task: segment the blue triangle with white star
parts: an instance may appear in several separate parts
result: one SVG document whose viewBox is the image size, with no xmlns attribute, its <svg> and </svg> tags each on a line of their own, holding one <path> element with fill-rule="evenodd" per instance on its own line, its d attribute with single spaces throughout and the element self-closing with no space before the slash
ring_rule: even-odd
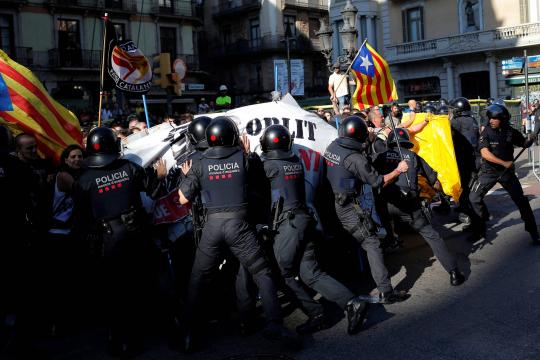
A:
<svg viewBox="0 0 540 360">
<path fill-rule="evenodd" d="M 357 72 L 365 75 L 371 77 L 375 76 L 375 70 L 374 61 L 371 53 L 365 45 L 361 49 L 358 55 L 352 65 L 351 68 Z"/>
</svg>

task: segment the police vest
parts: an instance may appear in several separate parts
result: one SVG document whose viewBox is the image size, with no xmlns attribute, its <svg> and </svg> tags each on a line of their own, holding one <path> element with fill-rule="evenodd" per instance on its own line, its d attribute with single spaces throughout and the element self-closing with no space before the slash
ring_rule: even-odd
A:
<svg viewBox="0 0 540 360">
<path fill-rule="evenodd" d="M 353 174 L 344 167 L 344 160 L 350 155 L 359 151 L 347 148 L 341 146 L 334 140 L 326 149 L 324 156 L 327 166 L 327 177 L 335 194 L 354 195 L 356 194 L 359 182 Z"/>
<path fill-rule="evenodd" d="M 418 160 L 415 153 L 408 149 L 401 148 L 403 159 L 407 161 L 408 165 L 408 169 L 406 173 L 403 173 L 398 176 L 397 181 L 393 182 L 383 189 L 383 193 L 399 196 L 404 193 L 410 193 L 415 197 L 418 193 Z M 379 170 L 383 174 L 387 174 L 395 170 L 402 159 L 400 153 L 395 148 L 391 148 L 380 155 L 384 163 L 384 168 Z M 380 160 L 377 157 L 377 162 Z M 407 180 L 408 177 L 409 183 Z"/>
<path fill-rule="evenodd" d="M 140 174 L 136 174 L 137 171 L 143 172 L 142 168 L 126 160 L 118 159 L 108 166 L 103 168 L 89 168 L 81 180 L 81 185 L 89 192 L 94 218 L 98 220 L 104 219 L 108 220 L 117 218 L 122 214 L 131 209 L 140 209 L 142 204 L 140 193 L 143 189 L 142 179 L 140 178 Z"/>
<path fill-rule="evenodd" d="M 278 201 L 280 197 L 283 198 L 283 210 L 289 210 L 305 206 L 305 196 L 304 173 L 303 167 L 298 156 L 287 159 L 273 160 L 266 160 L 264 163 L 265 170 L 277 169 L 278 174 L 270 179 L 272 196 L 272 202 L 274 203 Z"/>
<path fill-rule="evenodd" d="M 216 153 L 214 147 L 203 154 L 201 161 L 202 170 L 201 187 L 202 202 L 207 209 L 219 210 L 219 209 L 243 207 L 247 206 L 247 193 L 246 186 L 247 178 L 243 152 L 239 149 L 227 154 L 222 157 L 210 157 Z"/>
<path fill-rule="evenodd" d="M 459 116 L 452 119 L 452 123 L 451 124 L 453 128 L 461 133 L 469 142 L 476 150 L 478 148 L 479 130 L 478 124 L 474 118 L 470 116 Z"/>
<path fill-rule="evenodd" d="M 494 155 L 500 159 L 505 161 L 509 161 L 513 160 L 514 146 L 512 139 L 513 137 L 512 130 L 509 126 L 505 126 L 497 130 L 487 126 L 481 136 L 486 139 L 489 145 L 488 150 Z M 484 168 L 490 169 L 503 170 L 503 166 L 488 161 L 482 158 L 482 164 Z"/>
</svg>

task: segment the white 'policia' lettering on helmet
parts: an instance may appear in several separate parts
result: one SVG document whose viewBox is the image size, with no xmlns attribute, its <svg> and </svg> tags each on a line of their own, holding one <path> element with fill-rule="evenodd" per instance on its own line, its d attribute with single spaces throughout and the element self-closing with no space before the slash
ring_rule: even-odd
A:
<svg viewBox="0 0 540 360">
<path fill-rule="evenodd" d="M 210 172 L 223 171 L 230 170 L 234 170 L 239 169 L 239 164 L 235 162 L 235 163 L 215 164 L 208 165 L 208 171 Z"/>
<path fill-rule="evenodd" d="M 127 178 L 128 178 L 128 174 L 125 170 L 123 171 L 114 173 L 103 176 L 95 179 L 96 183 L 97 186 L 111 184 L 109 183 Z"/>
</svg>

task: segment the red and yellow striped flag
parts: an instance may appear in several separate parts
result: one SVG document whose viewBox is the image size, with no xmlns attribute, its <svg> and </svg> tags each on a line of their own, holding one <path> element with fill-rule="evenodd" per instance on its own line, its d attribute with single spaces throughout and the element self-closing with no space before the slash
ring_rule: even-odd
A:
<svg viewBox="0 0 540 360">
<path fill-rule="evenodd" d="M 356 79 L 357 86 L 352 99 L 353 107 L 359 109 L 364 109 L 373 106 L 388 103 L 398 99 L 397 91 L 387 63 L 366 41 L 359 51 L 351 66 Z"/>
<path fill-rule="evenodd" d="M 8 125 L 16 134 L 22 132 L 33 134 L 36 138 L 38 143 L 38 150 L 45 156 L 53 159 L 58 162 L 61 152 L 70 144 L 82 144 L 82 136 L 78 119 L 73 113 L 54 100 L 48 93 L 39 80 L 30 70 L 10 59 L 8 55 L 0 50 L 0 83 L 5 84 L 7 91 L 2 94 L 2 103 L 7 106 L 0 107 L 0 122 Z"/>
</svg>

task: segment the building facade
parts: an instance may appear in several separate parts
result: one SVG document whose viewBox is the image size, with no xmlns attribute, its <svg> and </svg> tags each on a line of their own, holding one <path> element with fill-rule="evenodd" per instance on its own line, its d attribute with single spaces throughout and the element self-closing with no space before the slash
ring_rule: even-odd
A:
<svg viewBox="0 0 540 360">
<path fill-rule="evenodd" d="M 209 77 L 201 70 L 198 52 L 198 39 L 202 26 L 202 8 L 184 0 L 0 0 L 0 48 L 15 60 L 31 69 L 41 80 L 54 97 L 75 111 L 96 108 L 99 94 L 99 86 L 103 25 L 102 16 L 107 12 L 116 29 L 119 39 L 132 39 L 147 57 L 151 58 L 161 52 L 170 52 L 172 60 L 179 58 L 186 62 L 188 70 L 186 80 L 185 91 L 180 97 L 174 96 L 173 103 L 194 103 L 195 97 L 204 96 L 207 88 L 202 83 Z M 148 96 L 151 103 L 164 103 L 167 96 L 162 88 L 153 87 Z M 107 101 L 116 101 L 116 94 L 112 94 Z M 190 87 L 190 83 L 198 85 Z"/>
<path fill-rule="evenodd" d="M 213 0 L 205 3 L 205 53 L 200 56 L 211 61 L 209 65 L 218 83 L 226 85 L 232 94 L 237 106 L 251 103 L 264 99 L 268 99 L 271 91 L 275 89 L 277 77 L 274 60 L 287 60 L 286 41 L 289 40 L 289 59 L 301 60 L 303 67 L 303 79 L 304 97 L 326 94 L 327 72 L 324 58 L 320 52 L 319 42 L 315 33 L 319 29 L 320 23 L 319 19 L 328 15 L 328 0 Z"/>
<path fill-rule="evenodd" d="M 507 97 L 521 97 L 524 89 L 519 77 L 509 78 L 503 74 L 502 60 L 523 56 L 524 50 L 530 55 L 540 55 L 540 6 L 537 0 L 354 0 L 354 4 L 358 9 L 357 27 L 359 32 L 359 44 L 365 37 L 389 62 L 397 86 L 400 100 L 452 98 L 459 96 L 470 98 Z M 339 25 L 339 12 L 346 2 L 342 0 L 331 4 L 330 21 L 337 29 Z M 538 79 L 531 76 L 530 81 L 533 86 Z M 338 39 L 334 39 L 335 48 L 339 49 Z"/>
</svg>

